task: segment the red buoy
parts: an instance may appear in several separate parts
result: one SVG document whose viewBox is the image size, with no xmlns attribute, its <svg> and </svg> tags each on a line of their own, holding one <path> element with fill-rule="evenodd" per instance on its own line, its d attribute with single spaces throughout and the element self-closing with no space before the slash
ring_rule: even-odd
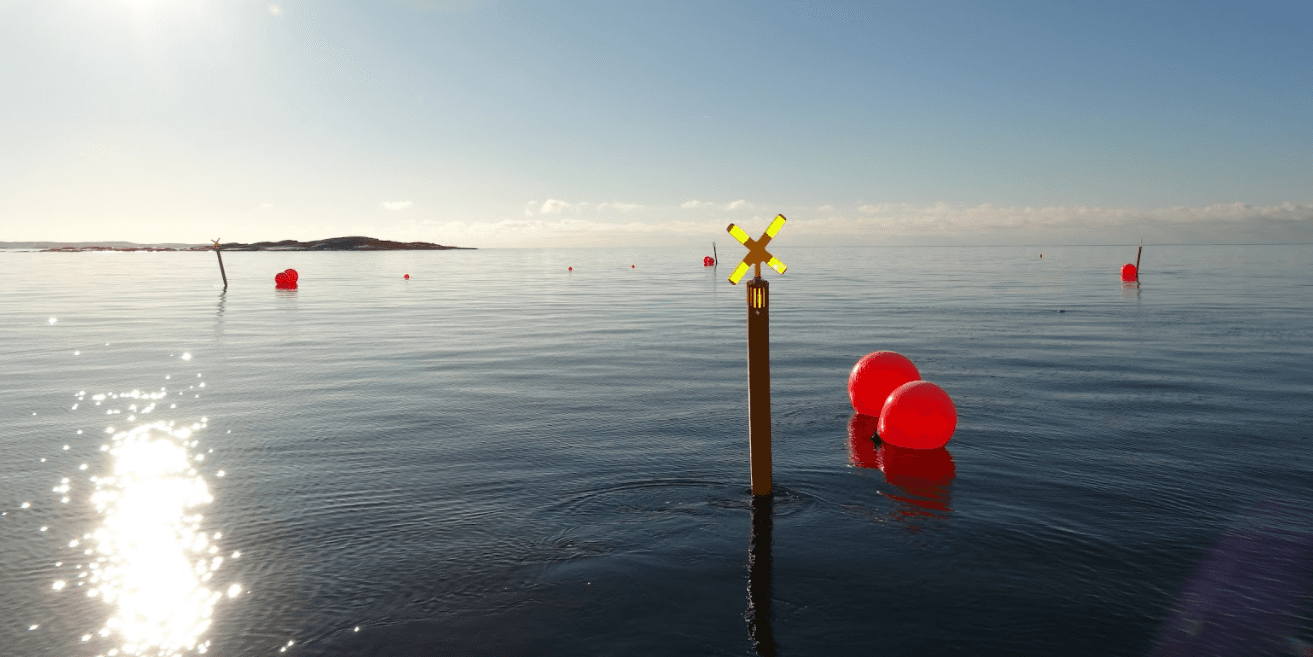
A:
<svg viewBox="0 0 1313 657">
<path fill-rule="evenodd" d="M 636 268 L 634 267 L 636 266 L 631 264 L 631 269 Z"/>
<path fill-rule="evenodd" d="M 299 277 L 297 273 L 294 269 L 289 269 L 275 275 L 275 284 L 277 289 L 297 289 L 297 281 Z"/>
<path fill-rule="evenodd" d="M 957 425 L 957 414 L 953 403 L 948 394 L 935 384 L 925 381 L 911 381 L 900 386 L 890 394 L 880 416 L 878 432 L 883 442 L 901 447 L 916 449 L 932 449 L 943 447 L 951 438 Z"/>
<path fill-rule="evenodd" d="M 704 256 L 703 263 L 704 267 L 714 266 L 715 260 L 709 256 Z"/>
<path fill-rule="evenodd" d="M 410 278 L 409 274 L 405 274 L 404 277 L 405 280 L 408 280 Z"/>
<path fill-rule="evenodd" d="M 1129 282 L 1133 282 L 1138 280 L 1138 272 L 1135 265 L 1129 263 L 1122 265 L 1121 272 L 1121 280 Z"/>
<path fill-rule="evenodd" d="M 284 271 L 288 276 L 290 281 L 293 286 L 296 286 L 299 278 L 298 272 L 294 269 L 290 268 Z"/>
<path fill-rule="evenodd" d="M 854 410 L 862 414 L 879 417 L 889 395 L 898 387 L 910 381 L 920 380 L 919 371 L 909 359 L 893 351 L 877 351 L 866 355 L 856 363 L 850 373 L 848 384 L 848 393 Z"/>
<path fill-rule="evenodd" d="M 573 270 L 572 266 L 570 267 L 568 267 L 568 271 L 572 271 Z"/>
</svg>

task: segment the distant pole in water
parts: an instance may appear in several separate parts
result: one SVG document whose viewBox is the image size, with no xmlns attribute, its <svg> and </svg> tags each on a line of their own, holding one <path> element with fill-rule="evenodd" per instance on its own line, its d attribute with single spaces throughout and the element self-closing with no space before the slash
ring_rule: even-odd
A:
<svg viewBox="0 0 1313 657">
<path fill-rule="evenodd" d="M 735 224 L 729 224 L 727 231 L 750 251 L 727 279 L 734 285 L 755 265 L 755 278 L 747 283 L 747 344 L 750 468 L 751 491 L 754 496 L 770 495 L 772 487 L 769 334 L 768 309 L 768 283 L 760 277 L 762 262 L 782 274 L 788 267 L 764 249 L 786 222 L 784 215 L 777 215 L 761 237 L 755 240 Z"/>
<path fill-rule="evenodd" d="M 718 255 L 716 252 L 716 246 L 713 240 L 713 268 L 717 266 L 719 261 L 718 259 Z"/>
<path fill-rule="evenodd" d="M 219 246 L 219 239 L 213 240 L 214 247 L 220 268 L 224 284 L 224 289 L 226 290 L 228 283 L 226 277 L 226 272 L 223 264 Z"/>
<path fill-rule="evenodd" d="M 1136 270 L 1137 274 L 1138 279 L 1138 274 L 1140 267 L 1140 262 L 1143 244 L 1143 241 L 1141 237 L 1139 247 L 1137 250 Z"/>
</svg>

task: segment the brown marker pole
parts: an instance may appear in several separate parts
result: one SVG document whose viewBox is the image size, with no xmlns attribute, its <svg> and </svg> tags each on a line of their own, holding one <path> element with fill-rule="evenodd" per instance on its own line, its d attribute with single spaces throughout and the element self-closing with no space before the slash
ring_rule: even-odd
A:
<svg viewBox="0 0 1313 657">
<path fill-rule="evenodd" d="M 769 285 L 760 275 L 760 263 L 756 263 L 755 278 L 747 283 L 747 350 L 749 413 L 750 472 L 751 489 L 754 496 L 771 494 L 772 484 L 771 430 L 768 289 Z"/>
<path fill-rule="evenodd" d="M 749 416 L 749 444 L 751 492 L 755 496 L 771 495 L 772 484 L 769 331 L 768 325 L 769 285 L 761 276 L 761 266 L 763 262 L 782 275 L 788 267 L 767 251 L 766 247 L 786 222 L 784 215 L 777 215 L 760 238 L 754 240 L 736 224 L 730 224 L 726 230 L 750 251 L 727 279 L 734 285 L 755 266 L 755 277 L 747 283 L 747 341 Z"/>
<path fill-rule="evenodd" d="M 221 276 L 224 283 L 224 289 L 226 290 L 228 283 L 219 247 L 219 240 L 213 240 L 214 244 L 214 248 L 221 272 Z"/>
<path fill-rule="evenodd" d="M 1138 279 L 1140 264 L 1143 243 L 1141 238 L 1139 247 L 1137 250 L 1137 254 L 1136 269 L 1137 279 Z"/>
</svg>

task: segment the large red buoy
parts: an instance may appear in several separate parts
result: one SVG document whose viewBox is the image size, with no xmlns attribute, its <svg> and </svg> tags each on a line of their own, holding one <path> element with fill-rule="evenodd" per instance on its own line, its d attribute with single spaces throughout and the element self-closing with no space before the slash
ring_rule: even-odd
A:
<svg viewBox="0 0 1313 657">
<path fill-rule="evenodd" d="M 1135 265 L 1129 263 L 1122 265 L 1121 272 L 1122 281 L 1133 282 L 1138 280 L 1138 272 Z"/>
<path fill-rule="evenodd" d="M 921 449 L 934 449 L 944 446 L 951 438 L 956 428 L 957 416 L 954 405 L 948 394 L 935 384 L 925 381 L 911 381 L 900 386 L 890 394 L 880 416 L 878 432 L 883 442 L 906 448 Z"/>
<path fill-rule="evenodd" d="M 288 276 L 290 281 L 293 286 L 296 286 L 299 278 L 298 272 L 294 269 L 290 268 L 284 271 Z"/>
<path fill-rule="evenodd" d="M 854 410 L 862 414 L 879 417 L 888 396 L 899 386 L 910 381 L 920 380 L 919 371 L 909 359 L 893 351 L 877 351 L 866 355 L 856 363 L 850 373 L 848 384 L 848 393 Z"/>
</svg>

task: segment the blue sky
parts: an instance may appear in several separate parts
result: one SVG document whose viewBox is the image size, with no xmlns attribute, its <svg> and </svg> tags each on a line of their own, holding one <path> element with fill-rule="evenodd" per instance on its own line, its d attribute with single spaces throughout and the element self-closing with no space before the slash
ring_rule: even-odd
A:
<svg viewBox="0 0 1313 657">
<path fill-rule="evenodd" d="M 351 234 L 469 246 L 706 245 L 733 220 L 758 233 L 776 212 L 791 219 L 780 239 L 800 244 L 956 244 L 1313 241 L 1313 3 L 919 2 L 524 2 L 416 0 L 345 2 L 218 0 L 0 0 L 0 240 L 240 241 L 319 238 Z"/>
</svg>

